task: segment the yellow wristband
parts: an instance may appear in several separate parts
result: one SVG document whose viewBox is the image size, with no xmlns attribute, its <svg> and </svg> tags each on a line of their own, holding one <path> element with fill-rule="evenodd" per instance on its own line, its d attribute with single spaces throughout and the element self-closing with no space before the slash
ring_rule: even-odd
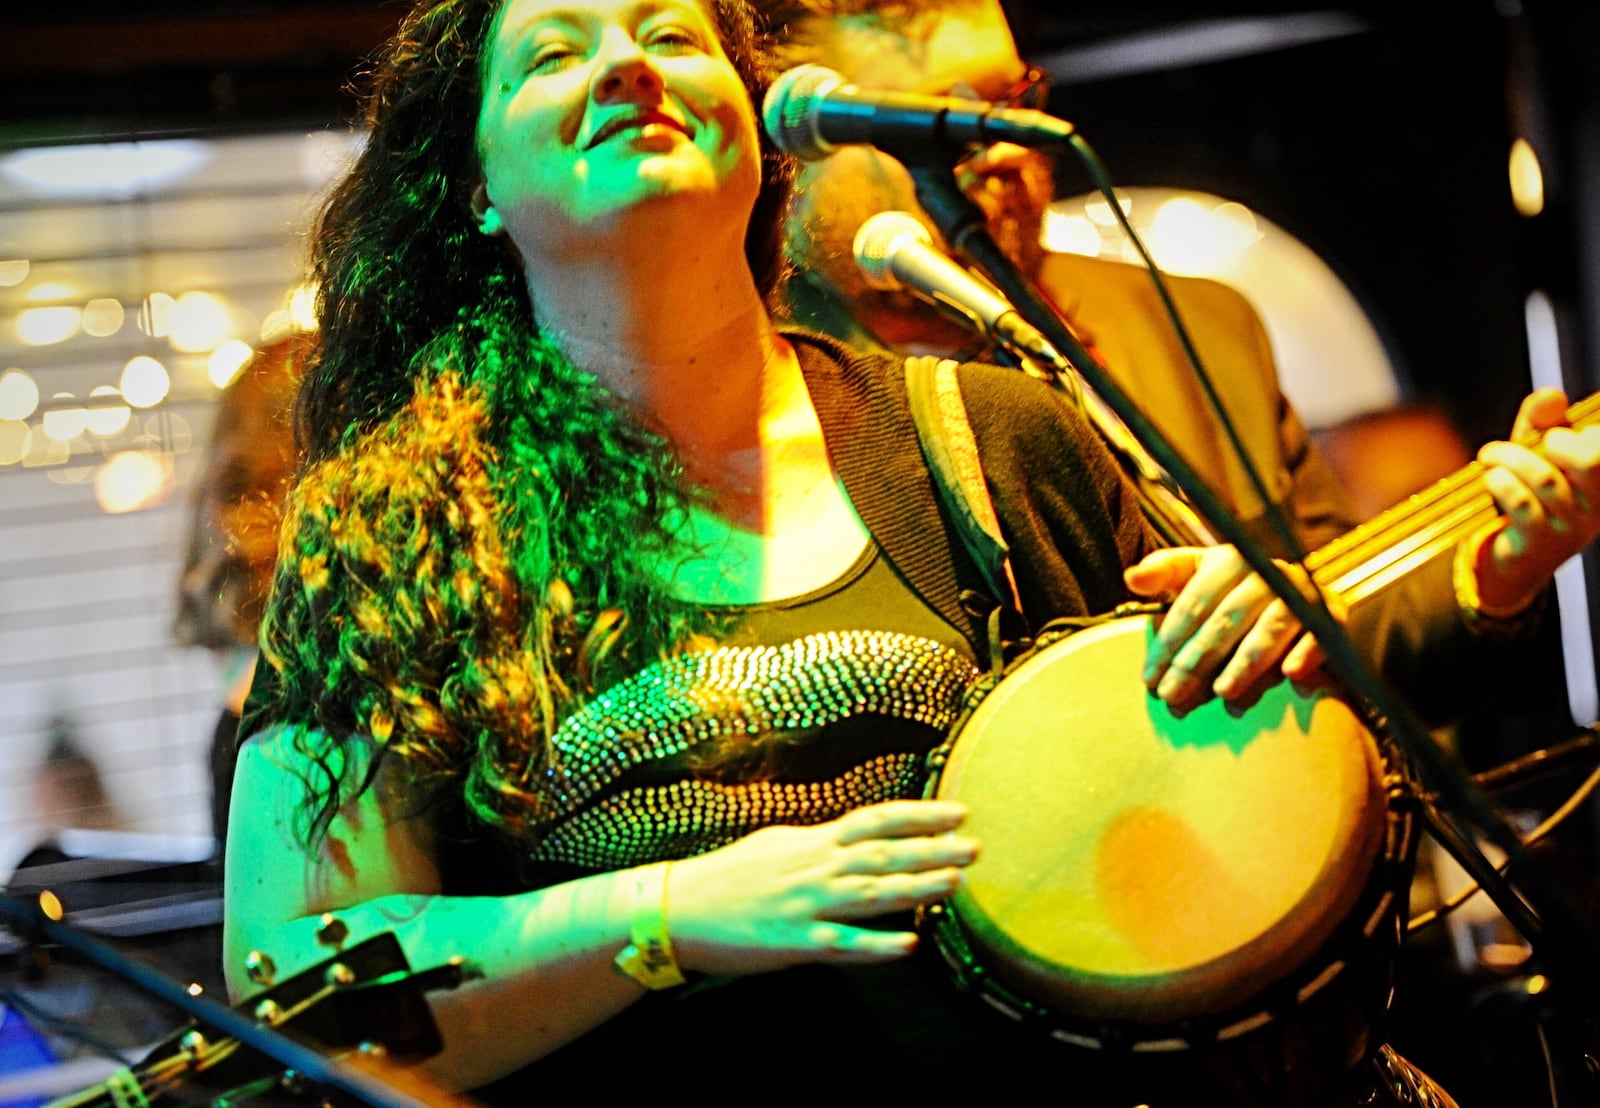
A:
<svg viewBox="0 0 1600 1108">
<path fill-rule="evenodd" d="M 685 979 L 674 954 L 667 926 L 666 879 L 670 861 L 633 870 L 634 889 L 630 923 L 631 942 L 618 953 L 614 962 L 623 972 L 647 989 L 658 990 L 683 984 Z"/>
</svg>

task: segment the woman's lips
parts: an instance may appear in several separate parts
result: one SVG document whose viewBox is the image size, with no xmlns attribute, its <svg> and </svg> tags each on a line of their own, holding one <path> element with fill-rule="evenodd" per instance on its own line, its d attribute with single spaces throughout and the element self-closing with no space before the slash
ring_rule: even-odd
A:
<svg viewBox="0 0 1600 1108">
<path fill-rule="evenodd" d="M 686 126 L 676 119 L 662 112 L 643 112 L 617 117 L 603 124 L 585 146 L 585 150 L 591 149 L 616 135 L 632 130 L 640 130 L 653 125 L 662 125 L 689 137 L 689 132 Z"/>
</svg>

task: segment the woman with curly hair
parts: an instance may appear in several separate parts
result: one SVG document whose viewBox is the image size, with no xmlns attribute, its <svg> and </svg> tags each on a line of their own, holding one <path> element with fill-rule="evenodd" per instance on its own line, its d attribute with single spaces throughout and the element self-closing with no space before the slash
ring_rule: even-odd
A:
<svg viewBox="0 0 1600 1108">
<path fill-rule="evenodd" d="M 733 0 L 606 0 L 567 6 L 540 0 L 446 0 L 414 8 L 372 73 L 368 145 L 325 209 L 312 249 L 322 328 L 297 407 L 305 460 L 288 504 L 258 674 L 244 720 L 228 853 L 226 956 L 238 993 L 247 951 L 267 951 L 284 971 L 318 959 L 317 916 L 335 910 L 357 937 L 393 929 L 418 967 L 463 955 L 484 977 L 432 1000 L 447 1046 L 432 1067 L 452 1086 L 477 1089 L 538 1058 L 583 1067 L 649 1026 L 647 1054 L 741 1029 L 769 1044 L 808 1024 L 837 1038 L 870 1017 L 851 978 L 817 970 L 901 960 L 917 941 L 907 925 L 865 924 L 945 897 L 978 847 L 957 833 L 959 806 L 921 799 L 923 764 L 974 677 L 988 631 L 961 596 L 972 572 L 952 549 L 890 361 L 859 358 L 831 341 L 775 330 L 764 298 L 776 282 L 789 166 L 759 135 L 755 108 L 765 79 L 748 10 Z M 1019 375 L 996 368 L 969 397 L 975 422 L 1018 470 L 1016 505 L 1062 553 L 1021 571 L 1019 585 L 1041 613 L 1105 611 L 1126 597 L 1120 574 L 1151 542 L 1135 504 L 1091 434 Z M 665 959 L 647 918 L 668 904 L 671 954 Z M 667 991 L 680 969 L 697 983 Z"/>
<path fill-rule="evenodd" d="M 289 499 L 239 756 L 228 847 L 225 947 L 234 992 L 247 993 L 246 952 L 267 952 L 285 974 L 320 959 L 319 916 L 336 912 L 354 939 L 392 930 L 417 968 L 463 956 L 481 976 L 431 1000 L 445 1040 L 432 1072 L 489 1100 L 527 1098 L 516 1081 L 583 1078 L 605 1088 L 657 1088 L 670 1067 L 704 1057 L 719 1078 L 772 1082 L 775 1051 L 839 1069 L 857 1061 L 891 1082 L 915 1067 L 924 1089 L 953 1046 L 975 1042 L 972 1018 L 907 957 L 918 944 L 906 914 L 946 898 L 978 851 L 957 804 L 923 798 L 927 761 L 1014 625 L 1109 611 L 1128 596 L 1122 575 L 1154 546 L 1134 495 L 1093 433 L 1042 384 L 998 366 L 962 366 L 961 393 L 1015 567 L 1011 615 L 956 536 L 922 456 L 898 361 L 773 325 L 766 299 L 780 273 L 779 237 L 790 167 L 759 135 L 755 108 L 766 78 L 750 13 L 739 0 L 442 0 L 413 8 L 371 74 L 367 147 L 326 206 L 312 247 L 321 329 L 297 402 L 303 463 Z M 819 1068 L 783 1080 L 821 1081 Z"/>
</svg>

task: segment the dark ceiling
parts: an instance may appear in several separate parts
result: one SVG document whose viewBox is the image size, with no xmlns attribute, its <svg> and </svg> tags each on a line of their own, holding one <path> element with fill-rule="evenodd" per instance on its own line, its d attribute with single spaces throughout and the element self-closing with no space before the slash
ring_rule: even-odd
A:
<svg viewBox="0 0 1600 1108">
<path fill-rule="evenodd" d="M 193 4 L 74 4 L 69 14 L 53 15 L 43 3 L 22 17 L 14 16 L 0 47 L 0 117 L 11 145 L 85 134 L 111 135 L 136 131 L 331 122 L 348 118 L 352 106 L 345 89 L 356 66 L 396 26 L 399 10 L 394 5 L 333 0 L 321 3 L 211 3 L 197 13 Z"/>
<path fill-rule="evenodd" d="M 1534 282 L 1576 290 L 1586 278 L 1575 244 L 1597 218 L 1582 208 L 1584 194 L 1600 195 L 1591 142 L 1600 18 L 1586 6 L 1511 0 L 1460 0 L 1446 18 L 1410 5 L 1205 4 L 1120 6 L 1113 16 L 1088 16 L 1042 0 L 1012 0 L 1013 21 L 1026 54 L 1059 61 L 1053 111 L 1078 123 L 1119 184 L 1183 184 L 1249 203 L 1323 254 L 1369 305 L 1414 390 L 1452 407 L 1475 439 L 1502 428 L 1522 388 L 1521 299 Z M 395 24 L 404 5 L 348 0 L 175 3 L 78 2 L 9 12 L 0 45 L 0 147 L 149 132 L 331 126 L 354 117 L 349 85 L 361 62 Z M 1083 77 L 1084 49 L 1125 44 L 1131 36 L 1165 32 L 1168 45 L 1200 43 L 1219 20 L 1334 15 L 1359 30 L 1277 49 L 1175 60 Z M 1504 163 L 1511 134 L 1530 129 L 1541 138 L 1553 209 L 1534 226 L 1510 214 Z M 1090 187 L 1068 178 L 1063 192 Z"/>
<path fill-rule="evenodd" d="M 161 2 L 130 3 L 80 2 L 63 5 L 37 4 L 6 14 L 7 30 L 0 43 L 0 138 L 12 145 L 73 135 L 201 127 L 234 127 L 347 118 L 352 110 L 347 84 L 359 60 L 379 44 L 396 23 L 405 4 L 372 0 L 214 0 L 205 4 Z M 1024 49 L 1035 52 L 1076 46 L 1192 20 L 1317 10 L 1314 6 L 1279 3 L 1185 6 L 1180 22 L 1169 8 L 1122 5 L 1115 15 L 1064 14 L 1059 4 L 1017 0 L 1008 5 Z M 1363 5 L 1345 5 L 1342 11 L 1360 11 Z"/>
</svg>

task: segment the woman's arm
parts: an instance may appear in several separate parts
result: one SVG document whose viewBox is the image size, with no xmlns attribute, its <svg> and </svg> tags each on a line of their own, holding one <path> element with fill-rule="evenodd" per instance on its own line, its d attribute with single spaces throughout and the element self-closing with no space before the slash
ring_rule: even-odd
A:
<svg viewBox="0 0 1600 1108">
<path fill-rule="evenodd" d="M 311 848 L 295 832 L 304 757 L 294 749 L 289 730 L 281 728 L 252 737 L 240 750 L 228 847 L 224 948 L 230 990 L 238 997 L 253 990 L 243 973 L 249 951 L 268 953 L 285 977 L 328 956 L 316 939 L 321 913 L 334 912 L 349 928 L 351 942 L 392 930 L 414 968 L 425 969 L 461 955 L 484 975 L 454 990 L 429 995 L 446 1047 L 428 1068 L 446 1086 L 471 1089 L 513 1071 L 606 1021 L 645 993 L 612 962 L 629 939 L 634 885 L 630 872 L 604 874 L 508 897 L 442 896 L 432 832 L 397 764 L 341 808 L 324 839 Z M 905 801 L 874 805 L 821 825 L 764 829 L 722 849 L 672 864 L 667 885 L 668 925 L 681 967 L 723 975 L 758 972 L 809 961 L 876 962 L 901 957 L 914 947 L 915 935 L 851 926 L 850 922 L 941 900 L 954 889 L 960 869 L 977 854 L 973 840 L 949 834 L 965 814 L 959 806 L 940 802 Z M 371 745 L 352 742 L 350 780 L 361 780 Z"/>
<path fill-rule="evenodd" d="M 316 939 L 320 914 L 333 911 L 348 926 L 352 942 L 386 931 L 394 932 L 414 969 L 427 969 L 461 955 L 483 974 L 482 980 L 428 996 L 445 1040 L 445 1051 L 430 1066 L 445 1084 L 467 1089 L 501 1076 L 609 1017 L 642 995 L 643 989 L 612 968 L 605 945 L 628 934 L 629 904 L 625 902 L 626 885 L 607 875 L 514 897 L 443 897 L 429 825 L 397 766 L 340 809 L 323 840 L 309 848 L 297 834 L 296 809 L 305 791 L 296 770 L 306 763 L 284 727 L 253 737 L 240 748 L 229 833 L 224 943 L 225 968 L 231 992 L 238 997 L 255 989 L 243 976 L 248 952 L 259 949 L 287 975 L 329 956 Z M 372 748 L 352 743 L 348 748 L 357 763 L 345 779 L 360 781 Z M 562 1001 L 540 1004 L 528 990 Z"/>
</svg>

